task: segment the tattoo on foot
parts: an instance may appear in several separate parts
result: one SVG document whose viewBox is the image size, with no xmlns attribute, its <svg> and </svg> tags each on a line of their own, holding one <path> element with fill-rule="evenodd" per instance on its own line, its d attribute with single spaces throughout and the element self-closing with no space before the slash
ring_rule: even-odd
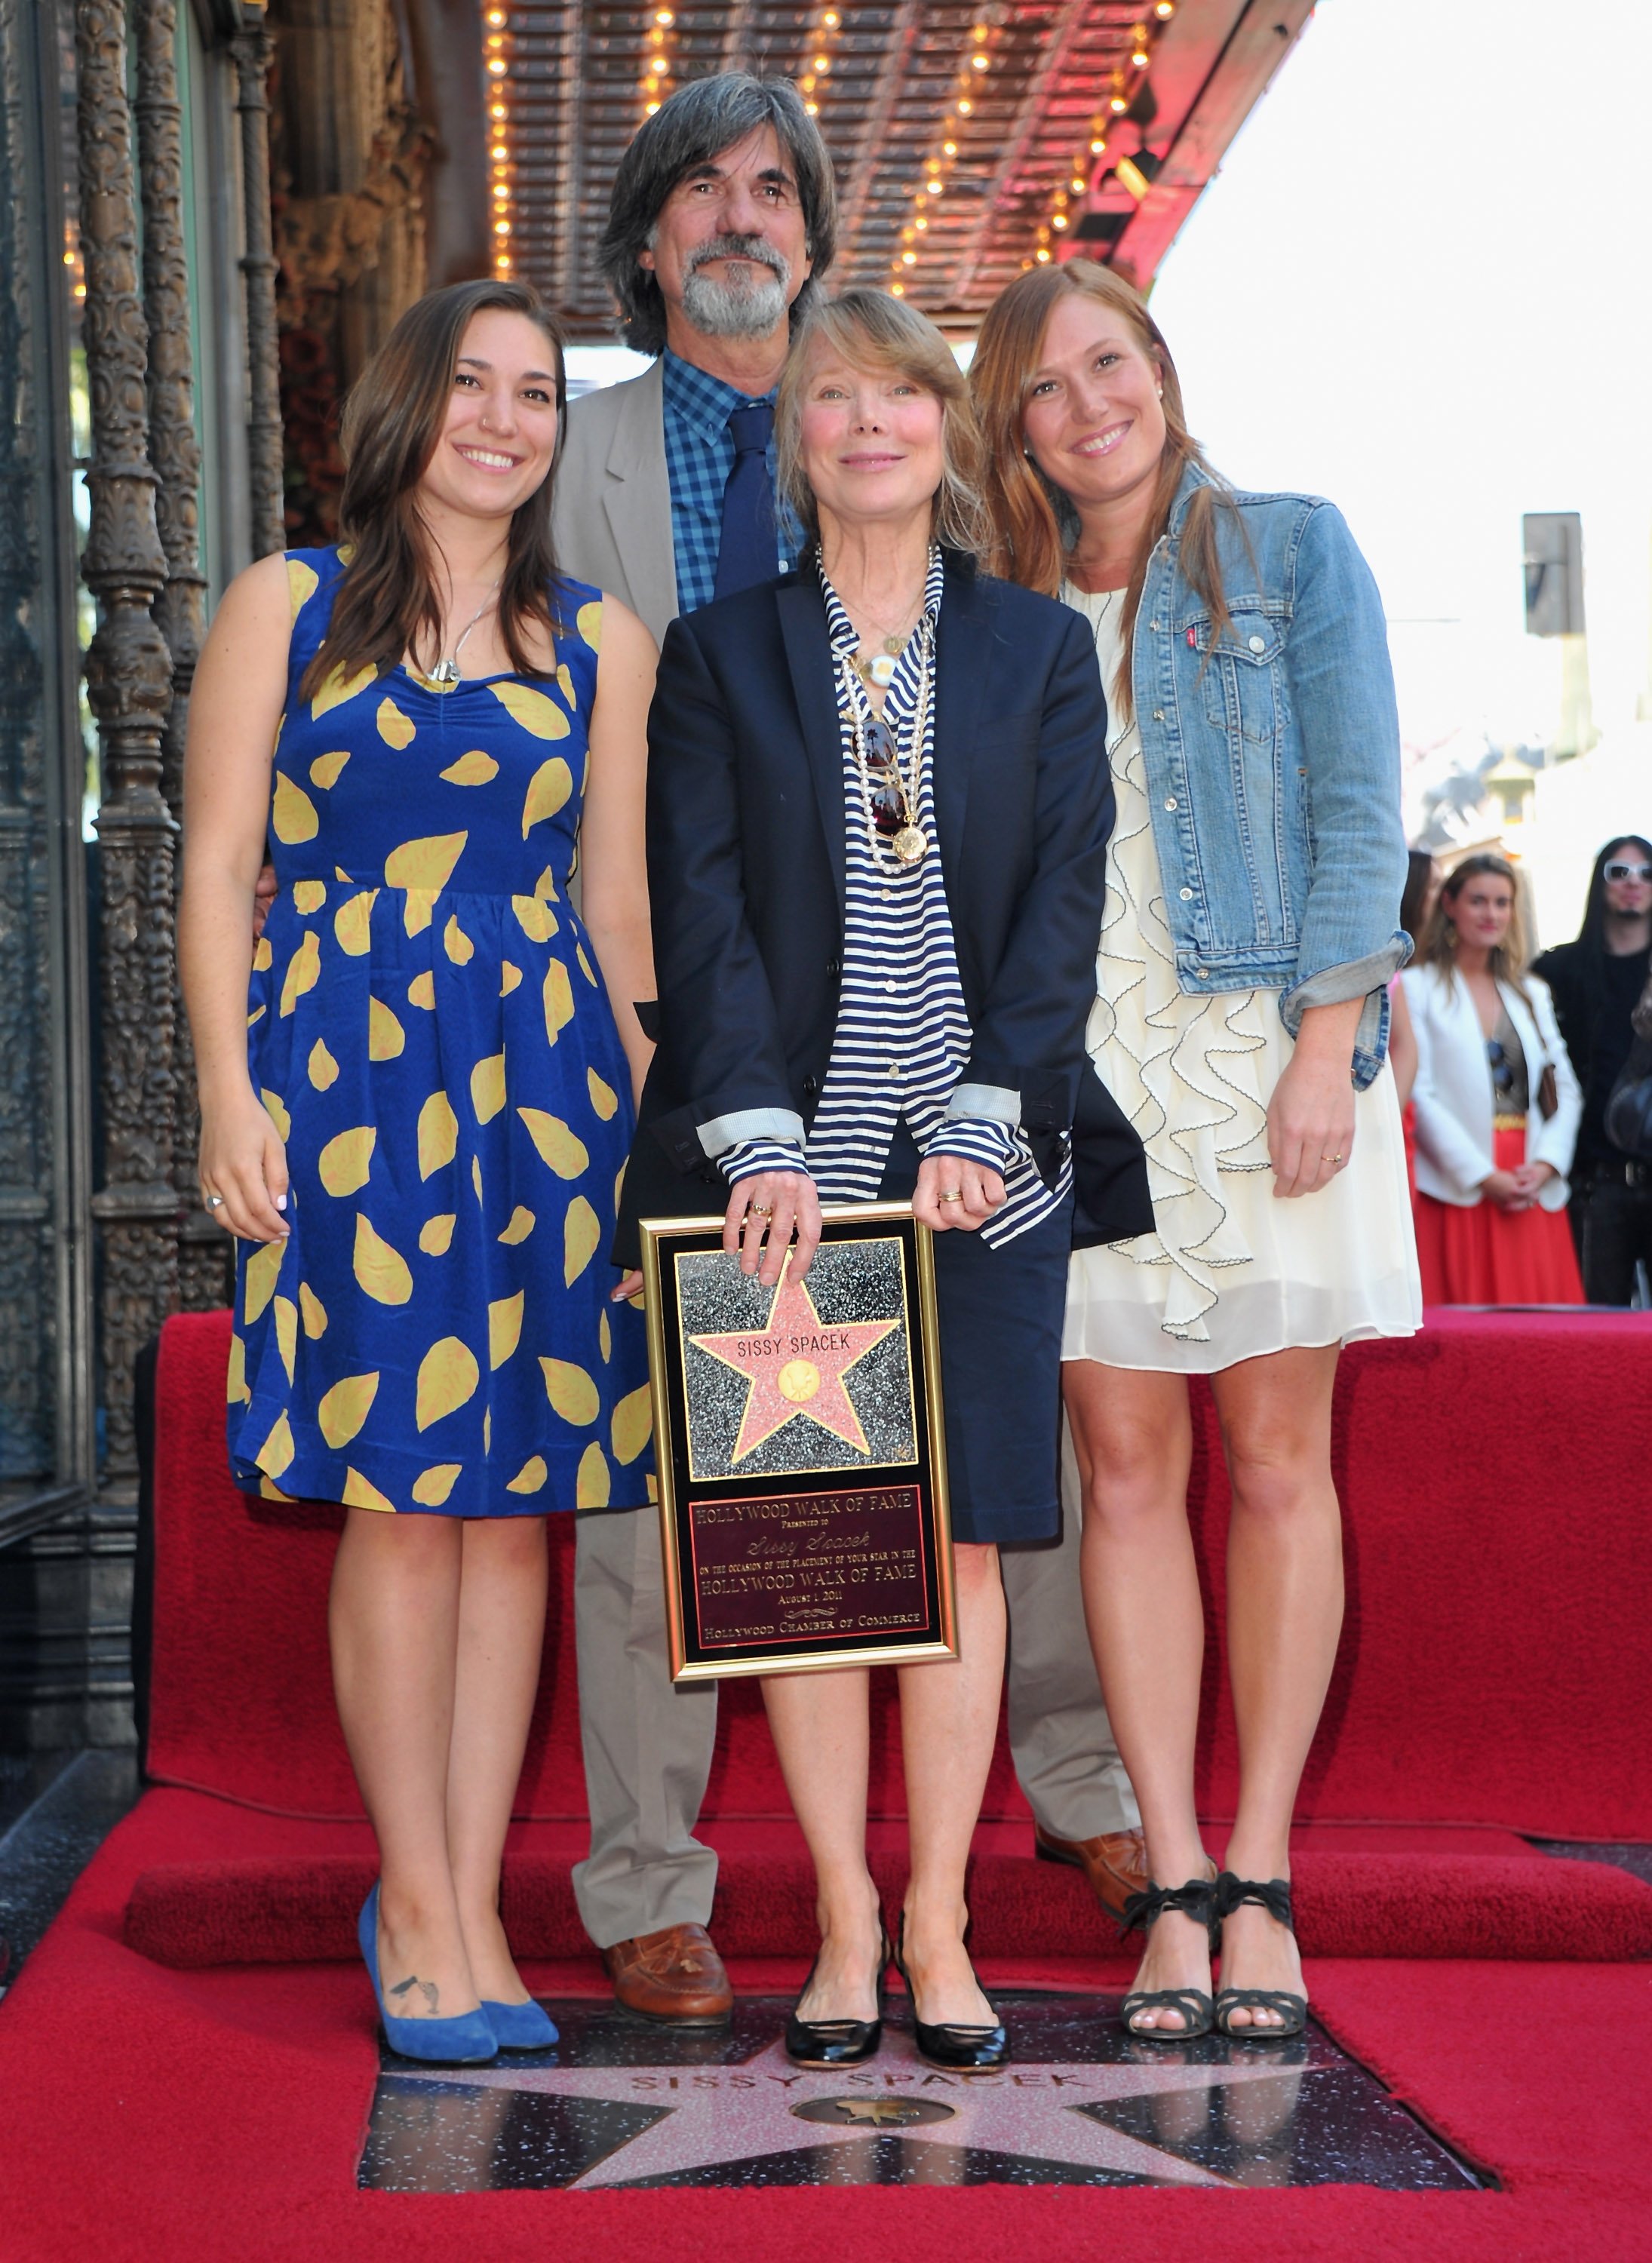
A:
<svg viewBox="0 0 1652 2263">
<path fill-rule="evenodd" d="M 392 1997 L 399 1999 L 406 1996 L 409 1990 L 417 1988 L 425 2000 L 427 2011 L 433 2016 L 437 2012 L 439 1991 L 437 1985 L 418 1980 L 416 1975 L 410 1977 L 391 1988 L 388 1992 Z"/>
</svg>

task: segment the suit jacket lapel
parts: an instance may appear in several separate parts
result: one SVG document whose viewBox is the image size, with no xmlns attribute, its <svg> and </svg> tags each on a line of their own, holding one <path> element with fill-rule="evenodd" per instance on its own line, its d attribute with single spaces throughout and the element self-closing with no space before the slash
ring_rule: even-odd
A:
<svg viewBox="0 0 1652 2263">
<path fill-rule="evenodd" d="M 837 699 L 822 599 L 815 575 L 806 571 L 789 577 L 776 591 L 776 602 L 804 745 L 808 755 L 841 914 L 846 900 L 846 859 L 842 749 Z"/>
<path fill-rule="evenodd" d="M 656 361 L 652 369 L 627 387 L 606 462 L 603 503 L 635 611 L 650 625 L 674 618 L 677 607 L 669 474 L 664 447 L 662 362 Z"/>
<path fill-rule="evenodd" d="M 971 566 L 948 556 L 938 634 L 933 788 L 944 871 L 960 873 L 971 768 L 994 632 L 993 611 Z"/>
</svg>

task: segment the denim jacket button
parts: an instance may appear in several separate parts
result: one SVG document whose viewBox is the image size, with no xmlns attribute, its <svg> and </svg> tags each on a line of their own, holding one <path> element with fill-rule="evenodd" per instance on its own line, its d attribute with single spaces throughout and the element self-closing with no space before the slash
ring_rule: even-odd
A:
<svg viewBox="0 0 1652 2263">
<path fill-rule="evenodd" d="M 1194 893 L 1191 887 L 1185 887 L 1180 890 L 1180 900 L 1184 901 L 1192 900 Z"/>
<path fill-rule="evenodd" d="M 1166 799 L 1163 806 L 1167 812 L 1175 812 L 1178 806 L 1178 803 L 1176 798 L 1172 797 Z"/>
<path fill-rule="evenodd" d="M 1152 712 L 1154 720 L 1164 720 L 1164 710 L 1154 710 Z"/>
<path fill-rule="evenodd" d="M 1254 653 L 1262 653 L 1265 648 L 1265 640 L 1259 635 L 1253 634 L 1248 640 L 1250 650 Z"/>
<path fill-rule="evenodd" d="M 1157 618 L 1149 622 L 1149 631 L 1156 633 L 1159 631 L 1161 625 Z"/>
</svg>

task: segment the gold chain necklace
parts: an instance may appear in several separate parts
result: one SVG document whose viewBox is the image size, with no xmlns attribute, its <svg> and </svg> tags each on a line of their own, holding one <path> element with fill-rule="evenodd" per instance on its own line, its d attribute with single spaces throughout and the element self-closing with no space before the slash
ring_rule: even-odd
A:
<svg viewBox="0 0 1652 2263">
<path fill-rule="evenodd" d="M 900 798 L 902 823 L 888 841 L 879 833 L 874 810 L 877 792 L 867 752 L 867 698 L 860 681 L 855 654 L 843 655 L 843 672 L 851 721 L 851 746 L 861 792 L 862 813 L 874 863 L 888 871 L 887 857 L 893 855 L 895 871 L 908 871 L 920 864 L 931 846 L 928 834 L 919 822 L 923 755 L 932 696 L 933 640 L 928 618 L 916 633 L 921 640 L 919 686 L 907 748 L 903 756 L 899 732 L 888 724 L 882 725 L 894 751 L 894 787 Z"/>
</svg>

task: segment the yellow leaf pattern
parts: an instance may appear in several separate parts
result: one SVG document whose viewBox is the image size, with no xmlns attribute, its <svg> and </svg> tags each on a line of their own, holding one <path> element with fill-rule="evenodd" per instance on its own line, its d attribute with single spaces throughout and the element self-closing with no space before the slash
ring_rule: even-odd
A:
<svg viewBox="0 0 1652 2263">
<path fill-rule="evenodd" d="M 340 949 L 349 956 L 366 956 L 370 945 L 370 924 L 373 907 L 378 891 L 369 889 L 349 899 L 334 913 L 334 933 Z"/>
<path fill-rule="evenodd" d="M 598 1314 L 598 1341 L 601 1356 L 605 1365 L 612 1361 L 612 1334 L 608 1312 L 605 1307 Z"/>
<path fill-rule="evenodd" d="M 283 1018 L 293 1014 L 298 998 L 315 987 L 320 974 L 319 941 L 314 931 L 306 930 L 288 965 L 281 993 L 279 1012 Z"/>
<path fill-rule="evenodd" d="M 533 942 L 543 943 L 557 931 L 558 923 L 555 915 L 547 904 L 536 896 L 518 894 L 512 897 L 513 911 L 525 934 Z"/>
<path fill-rule="evenodd" d="M 501 997 L 508 995 L 520 984 L 522 979 L 521 969 L 510 961 L 502 961 L 500 970 L 501 979 L 499 994 Z"/>
<path fill-rule="evenodd" d="M 261 935 L 255 944 L 252 961 L 253 972 L 268 972 L 272 964 L 272 947 L 268 937 Z"/>
<path fill-rule="evenodd" d="M 440 1213 L 429 1218 L 421 1229 L 419 1236 L 419 1247 L 424 1254 L 444 1255 L 450 1247 L 457 1220 L 455 1213 Z"/>
<path fill-rule="evenodd" d="M 423 1507 L 439 1507 L 447 1500 L 462 1470 L 461 1464 L 442 1464 L 423 1471 L 411 1487 L 411 1498 Z"/>
<path fill-rule="evenodd" d="M 431 1011 L 434 1011 L 436 1004 L 433 971 L 427 969 L 409 984 L 407 994 L 409 1002 L 417 1008 Z"/>
<path fill-rule="evenodd" d="M 588 1089 L 593 1110 L 603 1121 L 612 1120 L 619 1107 L 618 1095 L 592 1066 L 588 1066 L 586 1074 Z"/>
<path fill-rule="evenodd" d="M 308 773 L 312 784 L 321 790 L 330 790 L 337 781 L 350 758 L 350 750 L 345 749 L 328 753 L 317 757 L 310 763 Z"/>
<path fill-rule="evenodd" d="M 523 1107 L 517 1110 L 540 1156 L 562 1179 L 572 1180 L 583 1175 L 589 1166 L 590 1157 L 585 1146 L 562 1119 L 542 1110 Z"/>
<path fill-rule="evenodd" d="M 347 1468 L 342 1499 L 344 1505 L 388 1513 L 395 1513 L 395 1503 L 388 1499 L 365 1477 L 352 1468 Z"/>
<path fill-rule="evenodd" d="M 547 1393 L 554 1411 L 566 1421 L 585 1427 L 598 1420 L 601 1404 L 598 1387 L 588 1372 L 576 1363 L 542 1356 L 540 1363 L 544 1373 Z"/>
<path fill-rule="evenodd" d="M 291 1464 L 296 1451 L 287 1412 L 283 1410 L 267 1435 L 262 1446 L 252 1459 L 269 1476 L 279 1479 Z"/>
<path fill-rule="evenodd" d="M 369 1059 L 376 1062 L 397 1058 L 404 1050 L 406 1039 L 402 1026 L 390 1008 L 380 999 L 373 996 L 369 1001 Z"/>
<path fill-rule="evenodd" d="M 313 879 L 295 881 L 292 891 L 294 907 L 301 915 L 309 915 L 323 908 L 326 901 L 326 886 L 323 881 Z"/>
<path fill-rule="evenodd" d="M 511 1358 L 518 1348 L 520 1340 L 525 1291 L 518 1290 L 515 1295 L 489 1303 L 489 1362 L 491 1369 L 497 1370 Z"/>
<path fill-rule="evenodd" d="M 291 619 L 295 621 L 300 611 L 318 585 L 319 578 L 315 571 L 301 559 L 289 555 L 286 560 Z"/>
<path fill-rule="evenodd" d="M 411 1296 L 412 1280 L 409 1269 L 399 1253 L 376 1232 L 366 1217 L 359 1213 L 356 1222 L 353 1263 L 356 1278 L 364 1293 L 384 1305 L 405 1305 Z"/>
<path fill-rule="evenodd" d="M 481 785 L 490 782 L 498 773 L 499 765 L 496 759 L 484 750 L 475 749 L 464 754 L 439 773 L 441 778 L 451 784 L 466 786 Z"/>
<path fill-rule="evenodd" d="M 472 1071 L 469 1081 L 472 1106 L 479 1124 L 489 1123 L 504 1106 L 506 1095 L 505 1058 L 503 1051 L 478 1062 Z"/>
<path fill-rule="evenodd" d="M 416 734 L 412 720 L 387 696 L 380 703 L 376 713 L 376 724 L 380 737 L 393 748 L 402 750 L 411 744 Z"/>
<path fill-rule="evenodd" d="M 573 793 L 573 777 L 568 763 L 561 757 L 551 757 L 539 767 L 529 784 L 522 817 L 522 834 L 525 841 L 533 825 L 556 814 L 566 804 Z"/>
<path fill-rule="evenodd" d="M 233 1405 L 250 1402 L 250 1395 L 245 1371 L 245 1341 L 238 1333 L 232 1333 L 227 1376 L 226 1394 L 228 1403 Z"/>
<path fill-rule="evenodd" d="M 464 965 L 475 956 L 475 944 L 460 927 L 456 915 L 450 915 L 444 930 L 443 941 L 447 958 L 456 965 Z"/>
<path fill-rule="evenodd" d="M 525 1240 L 534 1228 L 535 1214 L 519 1204 L 513 1210 L 511 1217 L 506 1227 L 497 1237 L 498 1241 L 506 1246 L 516 1247 Z"/>
<path fill-rule="evenodd" d="M 319 830 L 319 816 L 307 793 L 278 770 L 274 778 L 271 824 L 276 840 L 289 846 L 315 839 Z"/>
<path fill-rule="evenodd" d="M 368 665 L 346 679 L 337 667 L 326 679 L 311 705 L 311 720 L 319 720 L 322 716 L 351 699 L 377 679 L 377 670 Z"/>
<path fill-rule="evenodd" d="M 425 1354 L 419 1365 L 416 1390 L 416 1423 L 421 1432 L 466 1404 L 474 1396 L 480 1380 L 480 1369 L 475 1355 L 460 1338 L 450 1335 L 438 1340 Z"/>
<path fill-rule="evenodd" d="M 326 1142 L 320 1153 L 317 1168 L 322 1184 L 329 1194 L 340 1198 L 357 1192 L 367 1181 L 377 1136 L 376 1126 L 362 1125 L 340 1132 Z"/>
<path fill-rule="evenodd" d="M 578 1467 L 576 1487 L 576 1507 L 582 1509 L 605 1507 L 611 1500 L 611 1477 L 607 1463 L 600 1446 L 593 1442 L 585 1450 Z"/>
<path fill-rule="evenodd" d="M 636 1458 L 648 1442 L 651 1429 L 651 1406 L 649 1387 L 646 1385 L 624 1396 L 614 1408 L 611 1423 L 611 1438 L 614 1457 L 624 1465 Z"/>
<path fill-rule="evenodd" d="M 400 845 L 385 861 L 385 884 L 397 889 L 438 892 L 446 886 L 463 852 L 468 834 L 462 831 L 446 835 L 420 837 Z"/>
<path fill-rule="evenodd" d="M 421 1180 L 428 1180 L 436 1170 L 453 1161 L 456 1152 L 458 1120 L 446 1093 L 439 1090 L 431 1094 L 419 1110 L 417 1132 L 418 1165 Z"/>
<path fill-rule="evenodd" d="M 299 1302 L 305 1333 L 311 1340 L 318 1340 L 324 1334 L 327 1326 L 327 1314 L 322 1303 L 307 1283 L 301 1282 L 299 1292 Z"/>
<path fill-rule="evenodd" d="M 260 1098 L 279 1136 L 284 1142 L 291 1139 L 291 1121 L 289 1113 L 278 1095 L 267 1089 L 260 1089 Z"/>
<path fill-rule="evenodd" d="M 559 959 L 552 959 L 547 967 L 543 986 L 543 1004 L 548 1043 L 554 1045 L 562 1030 L 573 1019 L 575 1009 L 567 967 Z"/>
<path fill-rule="evenodd" d="M 573 1197 L 564 1220 L 564 1284 L 569 1286 L 583 1271 L 595 1253 L 601 1238 L 601 1230 L 594 1210 L 583 1197 Z"/>
<path fill-rule="evenodd" d="M 278 1294 L 274 1298 L 272 1306 L 277 1348 L 290 1385 L 293 1382 L 299 1318 L 297 1306 L 291 1299 Z"/>
<path fill-rule="evenodd" d="M 547 1482 L 548 1468 L 543 1458 L 538 1455 L 532 1457 L 506 1487 L 507 1492 L 518 1494 L 531 1494 L 540 1491 Z"/>
<path fill-rule="evenodd" d="M 317 1425 L 327 1445 L 335 1450 L 351 1442 L 358 1435 L 366 1421 L 379 1387 L 380 1377 L 377 1371 L 343 1377 L 322 1394 L 316 1406 Z"/>
<path fill-rule="evenodd" d="M 308 1061 L 308 1074 L 310 1083 L 317 1090 L 326 1090 L 336 1081 L 339 1072 L 337 1063 L 322 1039 L 317 1038 L 310 1052 Z"/>
<path fill-rule="evenodd" d="M 247 1258 L 243 1270 L 243 1319 L 249 1327 L 260 1318 L 272 1296 L 286 1247 L 285 1239 L 260 1245 Z"/>
<path fill-rule="evenodd" d="M 563 709 L 547 695 L 510 679 L 493 683 L 490 689 L 515 721 L 533 735 L 544 740 L 557 740 L 568 736 L 571 727 Z"/>
<path fill-rule="evenodd" d="M 599 654 L 601 647 L 602 604 L 599 599 L 586 603 L 578 609 L 576 618 L 578 634 L 593 653 Z"/>
</svg>

